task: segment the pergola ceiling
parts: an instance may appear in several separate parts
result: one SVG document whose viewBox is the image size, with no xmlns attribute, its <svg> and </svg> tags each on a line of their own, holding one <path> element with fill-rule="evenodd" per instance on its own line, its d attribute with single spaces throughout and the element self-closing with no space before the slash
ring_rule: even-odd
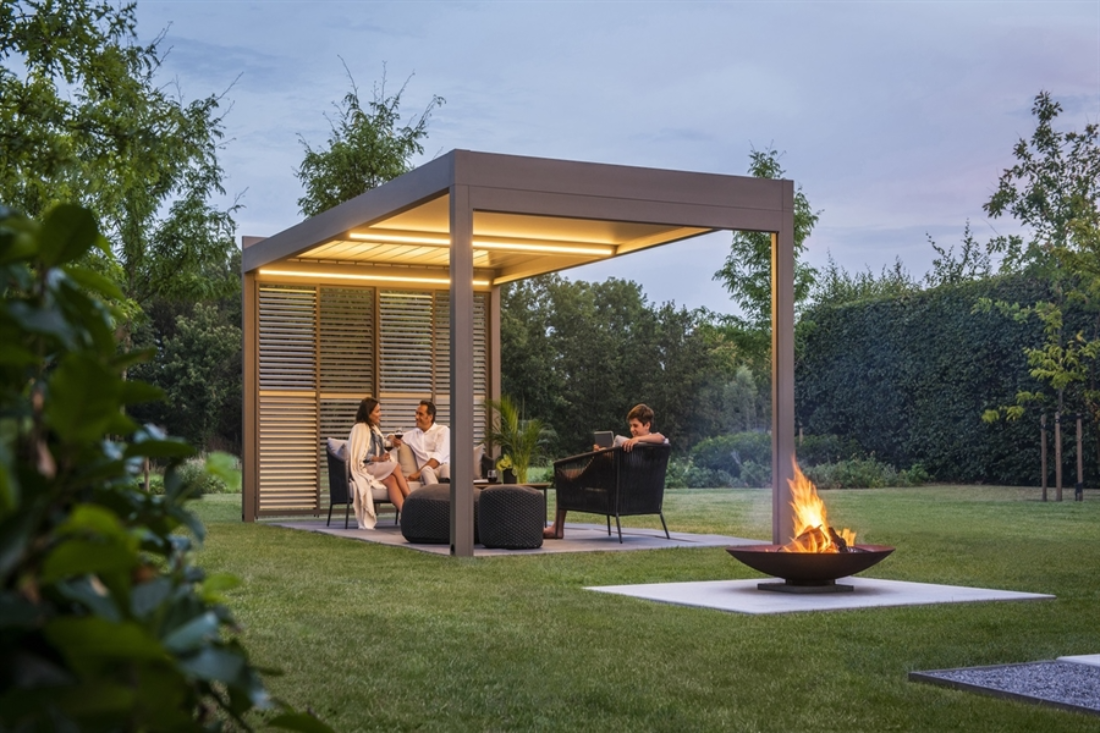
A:
<svg viewBox="0 0 1100 733">
<path fill-rule="evenodd" d="M 599 220 L 475 211 L 473 215 L 474 274 L 482 284 L 495 285 L 521 278 L 569 268 L 706 233 L 712 229 Z M 380 268 L 394 267 L 444 271 L 449 267 L 450 247 L 449 222 L 451 197 L 446 194 L 371 224 L 356 227 L 289 260 L 301 264 L 371 266 L 371 272 L 380 272 Z"/>
<path fill-rule="evenodd" d="M 452 237 L 450 230 L 454 211 L 467 211 L 472 227 L 474 288 L 485 289 L 519 279 L 570 268 L 723 229 L 776 231 L 792 200 L 786 182 L 715 175 L 454 151 L 447 155 L 265 240 L 246 239 L 243 261 L 244 272 L 258 271 L 260 278 L 358 279 L 379 282 L 445 285 L 450 282 Z M 456 190 L 463 199 L 453 207 Z"/>
</svg>

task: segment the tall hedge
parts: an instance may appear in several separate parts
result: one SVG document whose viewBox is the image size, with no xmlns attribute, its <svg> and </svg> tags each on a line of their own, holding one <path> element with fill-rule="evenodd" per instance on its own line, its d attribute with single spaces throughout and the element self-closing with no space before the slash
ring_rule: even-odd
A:
<svg viewBox="0 0 1100 733">
<path fill-rule="evenodd" d="M 900 298 L 811 309 L 800 321 L 796 378 L 796 415 L 808 433 L 834 434 L 856 440 L 867 451 L 900 469 L 921 462 L 937 480 L 1038 486 L 1040 479 L 1039 413 L 1034 409 L 1018 422 L 982 423 L 983 410 L 1014 403 L 1017 391 L 1043 389 L 1029 374 L 1023 348 L 1042 343 L 1041 325 L 1035 320 L 1020 323 L 997 312 L 974 313 L 974 306 L 980 298 L 1027 304 L 1049 298 L 1045 284 L 1035 280 L 1003 277 L 948 286 Z M 1066 425 L 1064 440 L 1065 485 L 1072 486 L 1075 479 L 1074 426 Z M 1085 444 L 1086 480 L 1097 475 L 1092 426 L 1087 427 Z M 1053 477 L 1053 451 L 1049 468 Z"/>
</svg>

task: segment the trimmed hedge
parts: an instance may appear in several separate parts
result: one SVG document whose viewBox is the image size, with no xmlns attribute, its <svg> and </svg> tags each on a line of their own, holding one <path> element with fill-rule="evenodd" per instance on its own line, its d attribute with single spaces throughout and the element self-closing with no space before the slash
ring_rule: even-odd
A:
<svg viewBox="0 0 1100 733">
<path fill-rule="evenodd" d="M 1040 481 L 1039 415 L 1036 409 L 1017 422 L 982 423 L 981 414 L 988 409 L 1014 403 L 1019 390 L 1039 391 L 1044 387 L 1029 375 L 1023 348 L 1040 344 L 1044 338 L 1038 320 L 1019 322 L 996 312 L 974 313 L 979 298 L 1026 304 L 1049 298 L 1044 283 L 1017 277 L 988 279 L 892 299 L 812 309 L 800 321 L 796 381 L 796 415 L 807 433 L 837 435 L 859 443 L 864 453 L 896 467 L 919 463 L 939 481 L 1037 486 Z M 1071 425 L 1064 432 L 1064 484 L 1072 487 L 1075 480 L 1075 450 Z M 1093 428 L 1087 427 L 1085 441 L 1086 484 L 1096 473 Z M 1067 330 L 1079 328 L 1073 319 L 1084 315 L 1067 315 Z M 1050 441 L 1049 466 L 1053 478 L 1053 445 Z"/>
</svg>

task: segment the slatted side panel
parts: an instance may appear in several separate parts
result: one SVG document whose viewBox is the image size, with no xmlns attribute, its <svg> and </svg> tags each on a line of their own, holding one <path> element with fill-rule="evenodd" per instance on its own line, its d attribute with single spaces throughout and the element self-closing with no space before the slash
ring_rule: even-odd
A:
<svg viewBox="0 0 1100 733">
<path fill-rule="evenodd" d="M 438 396 L 450 394 L 450 310 L 449 293 L 445 291 L 436 291 L 434 296 L 432 322 L 433 340 L 433 394 Z"/>
<path fill-rule="evenodd" d="M 261 392 L 259 400 L 259 511 L 261 515 L 273 515 L 281 513 L 315 509 L 318 505 L 317 465 L 315 448 L 317 441 L 317 405 L 314 393 L 274 392 Z"/>
<path fill-rule="evenodd" d="M 259 390 L 313 390 L 315 386 L 316 353 L 315 346 L 316 289 L 277 285 L 263 285 L 259 289 Z"/>
<path fill-rule="evenodd" d="M 316 345 L 317 291 L 315 287 L 280 285 L 261 285 L 259 289 L 259 431 L 259 515 L 266 516 L 317 509 L 318 499 L 317 466 L 314 447 L 317 442 L 317 408 L 316 399 L 317 353 Z"/>
<path fill-rule="evenodd" d="M 323 393 L 350 393 L 366 396 L 375 394 L 374 361 L 375 338 L 374 329 L 374 289 L 322 287 L 320 291 L 320 388 Z"/>
<path fill-rule="evenodd" d="M 382 290 L 379 295 L 380 323 L 380 400 L 383 405 L 383 427 L 388 431 L 400 428 L 407 430 L 415 427 L 414 415 L 420 399 L 433 398 L 433 341 L 432 318 L 434 295 L 430 292 L 407 292 Z"/>
</svg>

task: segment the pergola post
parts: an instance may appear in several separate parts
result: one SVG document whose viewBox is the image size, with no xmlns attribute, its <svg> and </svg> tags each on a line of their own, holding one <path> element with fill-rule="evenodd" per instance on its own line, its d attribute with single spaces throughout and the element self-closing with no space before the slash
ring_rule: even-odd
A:
<svg viewBox="0 0 1100 733">
<path fill-rule="evenodd" d="M 783 201 L 780 230 L 772 234 L 771 271 L 772 309 L 772 447 L 773 505 L 772 540 L 774 544 L 784 544 L 794 539 L 794 528 L 789 481 L 794 477 L 793 462 L 795 455 L 794 363 L 794 249 L 793 182 L 784 180 Z"/>
<path fill-rule="evenodd" d="M 450 551 L 453 556 L 472 557 L 474 544 L 473 489 L 473 462 L 472 447 L 474 442 L 473 316 L 474 306 L 473 275 L 473 222 L 468 186 L 453 184 L 450 190 L 450 401 L 451 414 L 450 489 Z"/>
</svg>

